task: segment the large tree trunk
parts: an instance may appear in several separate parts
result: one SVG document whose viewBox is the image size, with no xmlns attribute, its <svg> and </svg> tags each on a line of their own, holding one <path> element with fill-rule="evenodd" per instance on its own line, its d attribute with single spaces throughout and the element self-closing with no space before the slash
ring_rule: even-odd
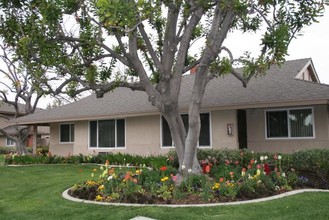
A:
<svg viewBox="0 0 329 220">
<path fill-rule="evenodd" d="M 199 107 L 197 106 L 191 106 L 189 112 L 189 129 L 185 143 L 185 148 L 183 164 L 185 166 L 185 170 L 187 173 L 200 174 L 202 170 L 201 169 L 200 165 L 197 159 L 197 149 L 200 132 L 201 125 L 199 112 Z"/>
<path fill-rule="evenodd" d="M 180 113 L 177 107 L 163 114 L 168 124 L 175 147 L 179 162 L 180 167 L 179 168 L 179 172 L 184 173 L 184 171 L 191 173 L 200 173 L 201 169 L 198 161 L 196 155 L 196 151 L 198 139 L 198 137 L 194 143 L 192 143 L 191 141 L 192 146 L 194 144 L 195 152 L 194 156 L 193 154 L 193 159 L 187 164 L 192 164 L 192 166 L 187 166 L 186 161 L 186 133 L 182 118 L 181 117 Z"/>
<path fill-rule="evenodd" d="M 206 65 L 204 65 L 199 67 L 197 72 L 195 76 L 194 84 L 192 92 L 192 97 L 191 102 L 189 108 L 189 129 L 186 140 L 185 145 L 185 151 L 183 164 L 184 164 L 188 172 L 188 173 L 199 174 L 203 172 L 197 159 L 197 148 L 201 129 L 200 114 L 201 105 L 206 85 L 206 75 L 207 69 Z"/>
<path fill-rule="evenodd" d="M 25 155 L 27 154 L 27 150 L 25 146 L 25 143 L 21 141 L 17 141 L 16 144 L 16 153 L 21 155 Z"/>
<path fill-rule="evenodd" d="M 16 141 L 16 152 L 19 154 L 24 155 L 28 153 L 27 149 L 26 148 L 26 142 L 28 135 L 29 132 L 27 128 L 23 128 L 18 131 L 18 135 Z"/>
</svg>

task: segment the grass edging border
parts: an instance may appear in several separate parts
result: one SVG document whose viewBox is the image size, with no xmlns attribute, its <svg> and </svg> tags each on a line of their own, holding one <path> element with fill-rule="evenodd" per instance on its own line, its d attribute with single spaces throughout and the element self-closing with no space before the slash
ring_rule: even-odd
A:
<svg viewBox="0 0 329 220">
<path fill-rule="evenodd" d="M 172 208 L 191 207 L 207 207 L 220 206 L 237 205 L 255 203 L 269 201 L 282 198 L 289 196 L 303 193 L 308 192 L 329 192 L 329 190 L 317 189 L 303 189 L 295 190 L 276 195 L 268 197 L 250 200 L 242 201 L 231 202 L 221 203 L 216 203 L 194 204 L 147 204 L 125 203 L 113 203 L 96 201 L 86 200 L 75 198 L 69 195 L 68 192 L 71 188 L 67 189 L 62 193 L 62 197 L 70 201 L 83 203 L 90 204 L 106 205 L 113 206 L 120 206 L 141 207 L 168 207 Z"/>
</svg>

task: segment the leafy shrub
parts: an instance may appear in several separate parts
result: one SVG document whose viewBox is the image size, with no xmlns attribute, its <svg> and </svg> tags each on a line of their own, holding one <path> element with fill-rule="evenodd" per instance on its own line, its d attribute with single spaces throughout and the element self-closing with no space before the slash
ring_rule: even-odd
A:
<svg viewBox="0 0 329 220">
<path fill-rule="evenodd" d="M 14 152 L 15 148 L 11 147 L 0 147 L 0 154 L 8 154 L 12 152 Z"/>
<path fill-rule="evenodd" d="M 90 163 L 103 164 L 108 160 L 112 165 L 133 166 L 146 166 L 151 167 L 158 168 L 167 164 L 167 156 L 160 155 L 158 156 L 153 156 L 145 157 L 137 155 L 121 154 L 123 153 L 100 155 L 90 155 L 86 156 L 81 154 L 76 156 L 69 155 L 64 157 L 64 156 L 51 155 L 49 152 L 46 155 L 46 150 L 42 150 L 44 153 L 36 155 L 19 155 L 11 153 L 6 155 L 5 160 L 5 164 L 67 164 Z"/>
<path fill-rule="evenodd" d="M 289 167 L 295 170 L 299 177 L 301 177 L 301 181 L 296 180 L 296 184 L 301 184 L 301 182 L 310 187 L 322 188 L 329 189 L 329 149 L 311 149 L 309 150 L 304 150 L 291 154 L 289 158 Z"/>
</svg>

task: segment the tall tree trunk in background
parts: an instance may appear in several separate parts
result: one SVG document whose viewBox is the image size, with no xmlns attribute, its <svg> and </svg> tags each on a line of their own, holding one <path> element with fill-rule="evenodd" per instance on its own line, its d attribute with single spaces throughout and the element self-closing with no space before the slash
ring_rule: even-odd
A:
<svg viewBox="0 0 329 220">
<path fill-rule="evenodd" d="M 24 155 L 28 153 L 28 152 L 26 148 L 26 143 L 28 136 L 29 133 L 28 128 L 24 128 L 19 130 L 17 136 L 18 134 L 16 141 L 16 152 L 19 154 Z"/>
</svg>

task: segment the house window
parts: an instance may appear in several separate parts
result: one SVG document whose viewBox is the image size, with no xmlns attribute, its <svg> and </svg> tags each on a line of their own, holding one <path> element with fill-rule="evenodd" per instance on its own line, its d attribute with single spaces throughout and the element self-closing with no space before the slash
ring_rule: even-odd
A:
<svg viewBox="0 0 329 220">
<path fill-rule="evenodd" d="M 60 124 L 60 142 L 63 143 L 73 143 L 74 141 L 74 124 L 70 123 L 72 124 Z"/>
<path fill-rule="evenodd" d="M 91 148 L 116 148 L 125 147 L 125 120 L 123 119 L 118 119 L 114 120 L 106 120 L 90 121 L 89 124 L 89 138 L 90 142 L 89 144 Z"/>
<path fill-rule="evenodd" d="M 15 146 L 15 143 L 12 139 L 6 138 L 6 146 Z"/>
<path fill-rule="evenodd" d="M 211 146 L 210 139 L 210 114 L 208 113 L 201 113 L 200 116 L 201 126 L 199 140 L 199 144 L 198 142 L 199 147 L 207 147 Z M 163 116 L 162 119 L 162 146 L 165 147 L 171 147 L 174 145 L 171 136 L 170 130 L 167 122 Z M 188 132 L 188 115 L 186 114 L 182 114 L 184 115 L 181 115 L 186 131 Z"/>
<path fill-rule="evenodd" d="M 266 111 L 266 118 L 267 138 L 310 138 L 314 137 L 314 129 L 313 112 L 313 108 L 305 108 L 301 109 L 297 109 L 277 110 L 272 110 Z"/>
</svg>

